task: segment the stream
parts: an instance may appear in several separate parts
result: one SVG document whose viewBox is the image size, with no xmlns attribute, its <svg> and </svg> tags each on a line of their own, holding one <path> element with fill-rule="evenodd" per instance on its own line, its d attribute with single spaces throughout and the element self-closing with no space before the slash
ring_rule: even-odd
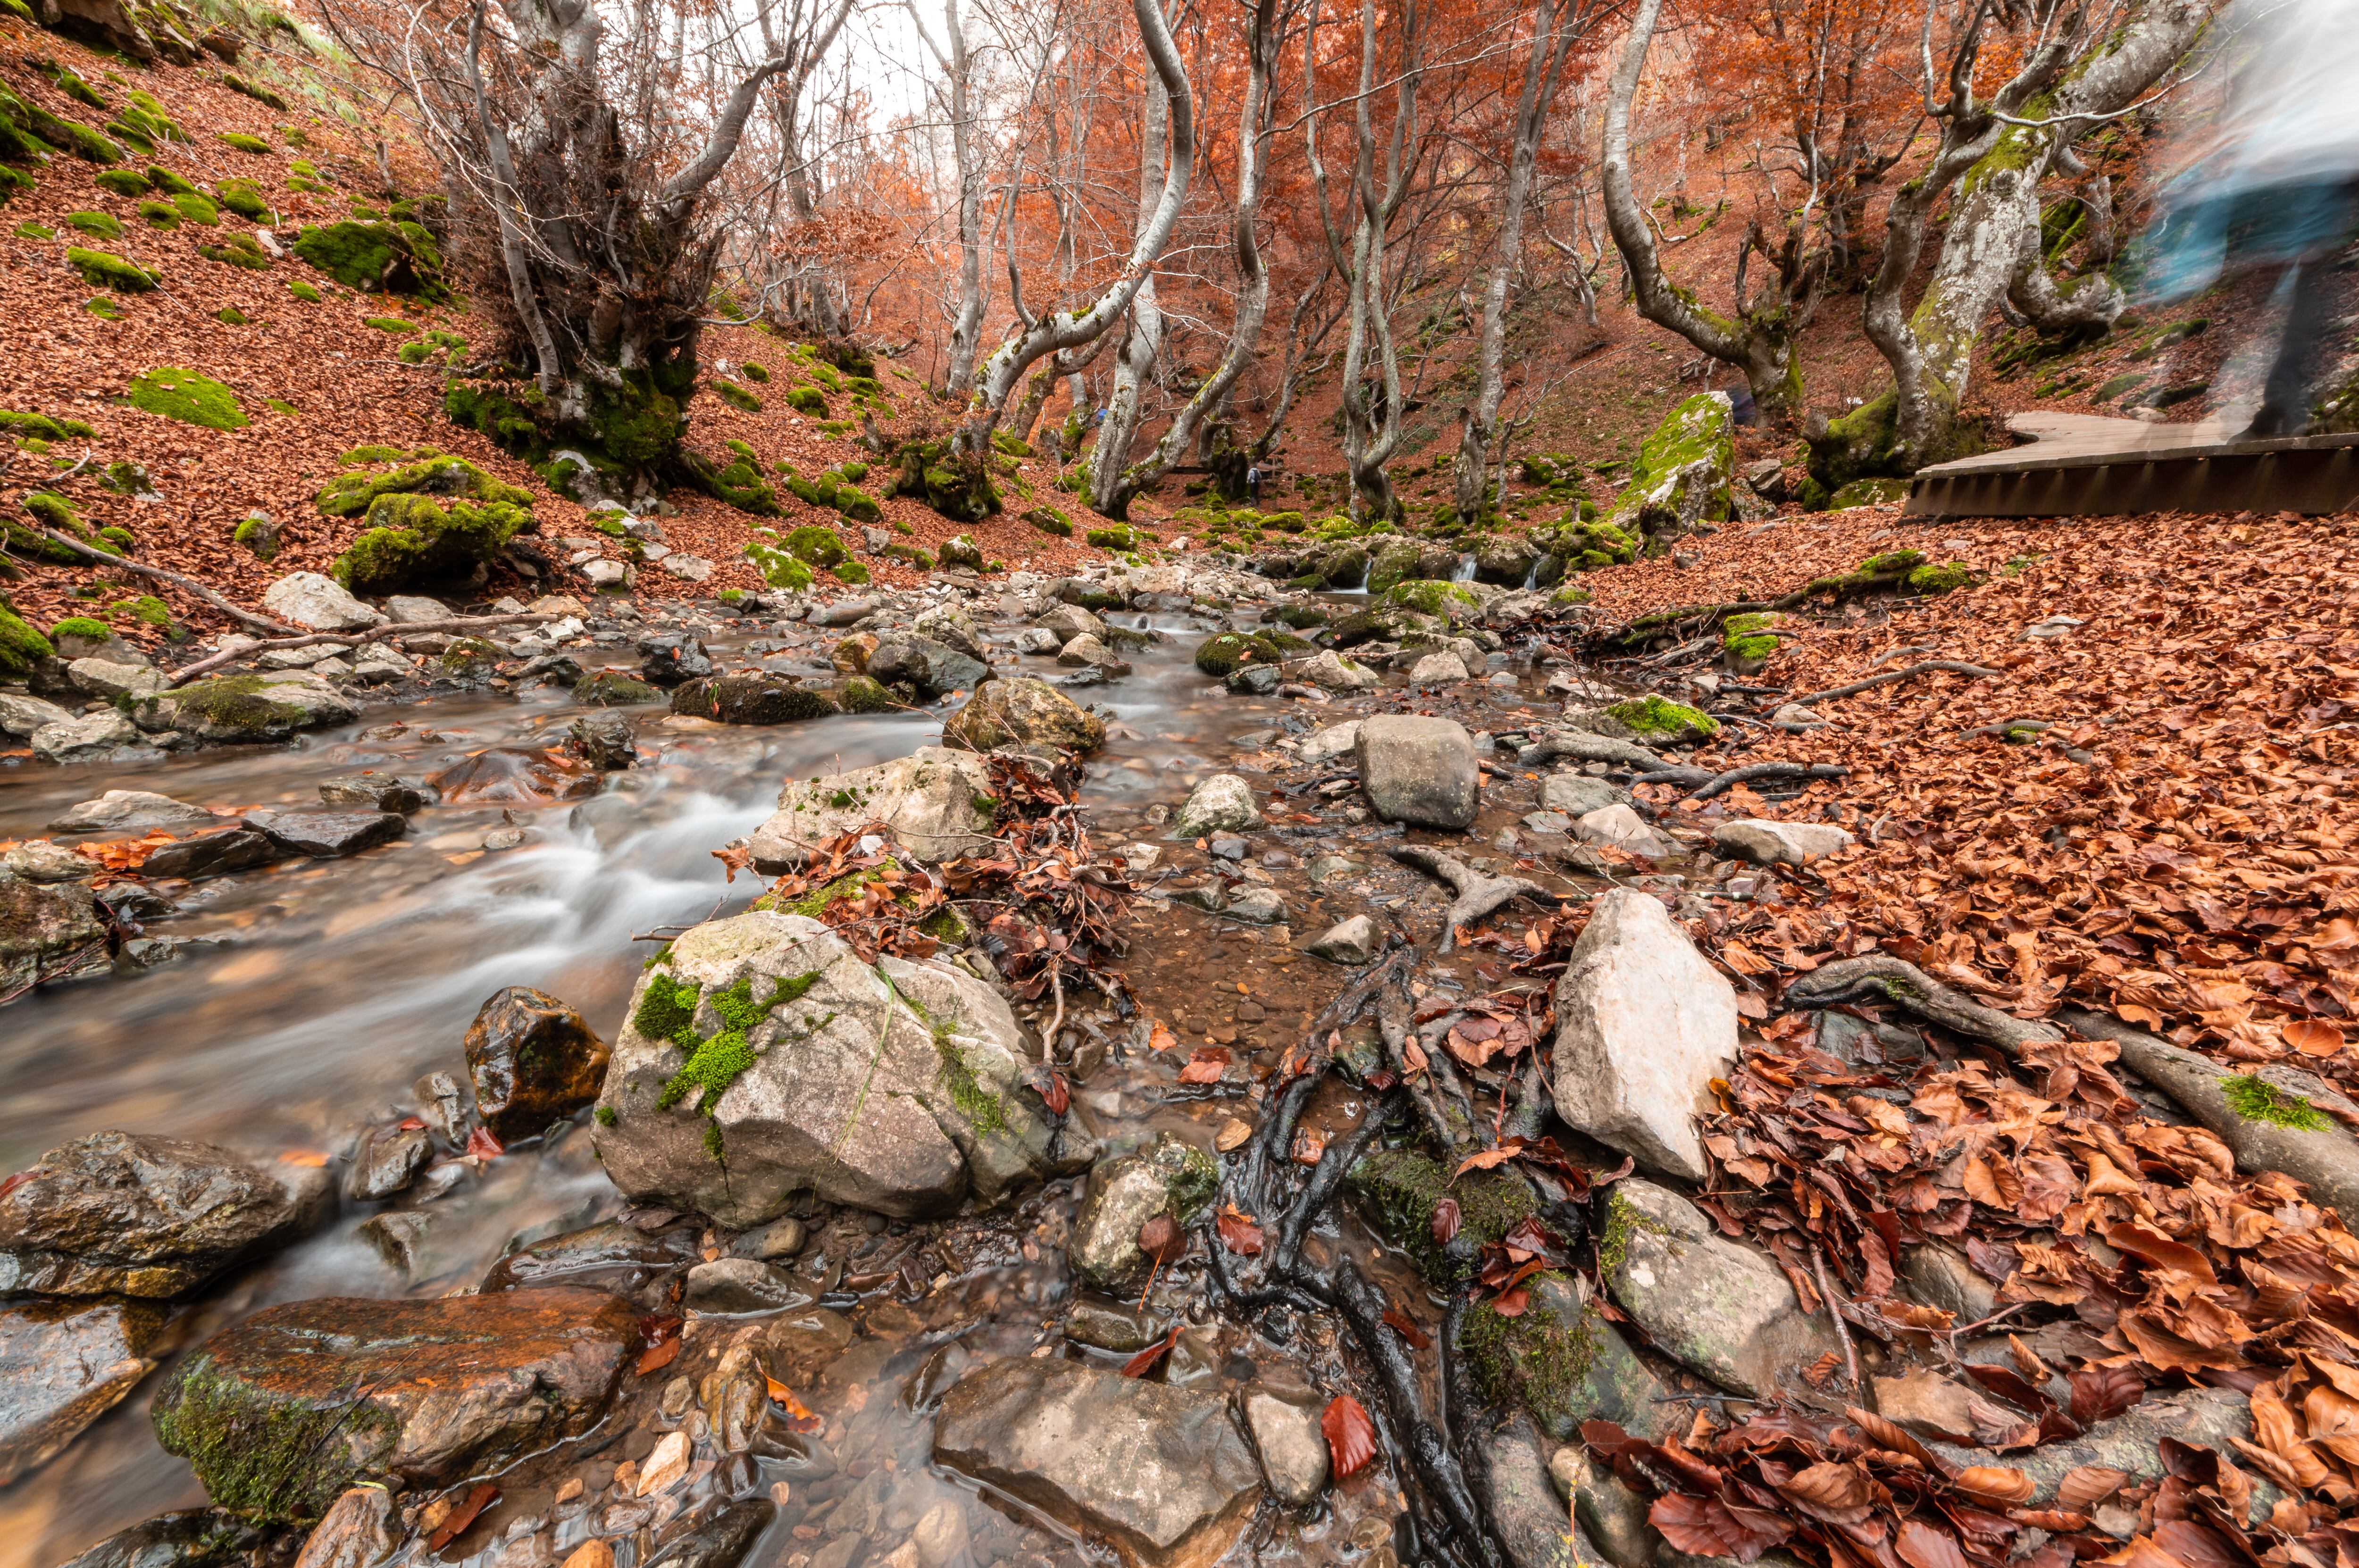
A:
<svg viewBox="0 0 2359 1568">
<path fill-rule="evenodd" d="M 465 1079 L 462 1043 L 477 1008 L 503 986 L 533 986 L 565 999 L 611 1039 L 641 969 L 634 935 L 737 911 L 761 891 L 757 877 L 728 882 L 711 851 L 763 820 L 783 779 L 869 765 L 936 741 L 947 709 L 756 729 L 725 728 L 635 708 L 641 759 L 587 800 L 534 809 L 428 806 L 394 846 L 348 860 L 302 860 L 201 882 L 152 933 L 195 939 L 178 959 L 136 975 L 48 988 L 6 1008 L 0 1064 L 9 1092 L 0 1125 L 0 1170 L 24 1169 L 49 1147 L 108 1127 L 218 1142 L 258 1158 L 349 1153 L 357 1130 L 407 1112 L 417 1076 L 438 1068 Z M 187 1465 L 157 1446 L 148 1407 L 175 1355 L 264 1305 L 318 1295 L 440 1295 L 469 1288 L 510 1246 L 615 1217 L 627 1206 L 599 1169 L 579 1122 L 493 1161 L 435 1202 L 430 1260 L 411 1285 L 354 1232 L 380 1205 L 353 1205 L 307 1243 L 231 1273 L 178 1314 L 156 1373 L 47 1466 L 0 1490 L 0 1568 L 46 1568 L 137 1519 L 205 1500 Z M 1078 1548 L 983 1504 L 929 1468 L 928 1421 L 895 1398 L 951 1309 L 967 1351 L 1031 1354 L 1071 1276 L 1029 1238 L 968 1257 L 961 1283 L 907 1308 L 879 1296 L 840 1366 L 807 1394 L 848 1477 L 897 1480 L 870 1505 L 880 1552 L 913 1519 L 949 1500 L 973 1563 L 1077 1561 Z M 492 745 L 552 744 L 581 710 L 560 686 L 516 695 L 463 694 L 368 712 L 359 723 L 276 749 L 214 748 L 131 771 L 102 766 L 0 770 L 0 839 L 36 836 L 66 807 L 111 788 L 149 789 L 210 806 L 316 806 L 321 780 L 365 766 L 416 778 Z M 1305 704 L 1227 696 L 1189 663 L 1202 621 L 1131 613 L 1112 620 L 1168 635 L 1133 655 L 1134 676 L 1072 694 L 1114 715 L 1083 794 L 1090 815 L 1149 837 L 1144 807 L 1178 801 L 1244 734 L 1304 710 Z M 1130 1147 L 1161 1126 L 1226 1116 L 1219 1103 L 1170 1104 L 1117 1061 L 1092 1077 L 1082 1097 L 1109 1146 Z M 1400 1504 L 1379 1465 L 1328 1516 L 1286 1529 L 1353 1556 L 1384 1538 L 1353 1516 L 1389 1517 Z M 745 1562 L 791 1566 L 818 1533 L 791 1505 Z M 1078 1205 L 1081 1182 L 1069 1180 L 1025 1212 L 1044 1243 Z M 486 1564 L 500 1558 L 496 1516 L 440 1555 Z M 1167 985 L 1175 968 L 1234 972 L 1218 942 L 1195 954 L 1155 953 Z M 484 835 L 510 822 L 527 830 L 521 848 L 486 853 Z M 706 638 L 717 656 L 747 640 L 733 629 Z M 1272 1012 L 1270 1044 L 1290 1038 Z"/>
</svg>

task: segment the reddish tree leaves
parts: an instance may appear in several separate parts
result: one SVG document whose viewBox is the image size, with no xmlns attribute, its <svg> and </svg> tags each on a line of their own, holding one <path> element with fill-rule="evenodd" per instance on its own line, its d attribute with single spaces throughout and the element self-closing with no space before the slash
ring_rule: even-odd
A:
<svg viewBox="0 0 2359 1568">
<path fill-rule="evenodd" d="M 1376 1455 L 1375 1432 L 1372 1420 L 1359 1401 L 1348 1395 L 1339 1395 L 1329 1403 L 1321 1418 L 1321 1426 L 1330 1448 L 1332 1475 L 1339 1479 L 1347 1477 L 1367 1465 Z"/>
</svg>

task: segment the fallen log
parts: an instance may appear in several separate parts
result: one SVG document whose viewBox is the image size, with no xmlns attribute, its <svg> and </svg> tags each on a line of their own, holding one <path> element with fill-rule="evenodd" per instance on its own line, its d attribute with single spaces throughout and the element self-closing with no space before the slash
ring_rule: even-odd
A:
<svg viewBox="0 0 2359 1568">
<path fill-rule="evenodd" d="M 99 548 L 53 530 L 34 526 L 28 530 L 82 555 L 94 562 L 171 583 L 242 622 L 269 632 L 285 633 L 291 630 L 280 622 L 245 609 L 186 575 L 140 562 Z"/>
</svg>

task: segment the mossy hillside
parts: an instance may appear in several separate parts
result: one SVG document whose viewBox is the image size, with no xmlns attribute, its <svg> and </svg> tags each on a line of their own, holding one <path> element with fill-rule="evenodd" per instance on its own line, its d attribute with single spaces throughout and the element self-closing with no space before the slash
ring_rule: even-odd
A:
<svg viewBox="0 0 2359 1568">
<path fill-rule="evenodd" d="M 1775 611 L 1745 613 L 1729 617 L 1723 624 L 1724 652 L 1732 658 L 1758 664 L 1771 657 L 1783 643 L 1777 629 L 1788 623 L 1790 618 Z"/>
<path fill-rule="evenodd" d="M 1476 1271 L 1480 1248 L 1501 1239 L 1518 1224 L 1539 1211 L 1538 1199 L 1517 1176 L 1493 1171 L 1470 1173 L 1452 1184 L 1443 1164 L 1413 1150 L 1378 1150 L 1363 1157 L 1347 1175 L 1347 1183 L 1369 1210 L 1382 1235 L 1410 1256 L 1430 1281 L 1446 1288 L 1462 1281 Z M 1433 1242 L 1432 1216 L 1445 1195 L 1460 1204 L 1459 1237 L 1446 1248 Z"/>
<path fill-rule="evenodd" d="M 1593 507 L 1585 514 L 1578 509 L 1569 512 L 1555 530 L 1534 532 L 1533 542 L 1547 553 L 1560 558 L 1567 572 L 1583 572 L 1636 561 L 1643 546 L 1642 538 L 1609 522 L 1593 520 Z"/>
<path fill-rule="evenodd" d="M 60 221 L 68 226 L 93 237 L 110 240 L 121 239 L 125 232 L 123 224 L 109 213 L 92 211 L 77 211 L 65 213 Z"/>
<path fill-rule="evenodd" d="M 231 430 L 245 427 L 250 422 L 231 387 L 196 372 L 177 366 L 161 366 L 133 377 L 124 402 L 139 410 L 207 428 Z"/>
<path fill-rule="evenodd" d="M 977 523 L 1001 511 L 1004 501 L 979 457 L 954 457 L 946 440 L 916 437 L 904 442 L 893 458 L 893 475 L 884 492 L 887 496 L 905 495 L 922 500 L 939 513 L 956 521 Z"/>
<path fill-rule="evenodd" d="M 521 507 L 498 502 L 441 501 L 426 494 L 396 493 L 378 496 L 366 514 L 367 527 L 332 564 L 330 575 L 355 592 L 386 593 L 467 575 L 479 564 L 487 564 L 509 541 L 532 524 L 531 514 Z"/>
</svg>

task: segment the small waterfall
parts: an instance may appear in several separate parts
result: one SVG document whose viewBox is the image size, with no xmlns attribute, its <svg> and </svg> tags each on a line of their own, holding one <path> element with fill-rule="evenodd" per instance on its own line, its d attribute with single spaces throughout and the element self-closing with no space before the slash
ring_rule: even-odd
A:
<svg viewBox="0 0 2359 1568">
<path fill-rule="evenodd" d="M 1549 557 L 1545 555 L 1537 555 L 1521 586 L 1524 590 L 1533 590 L 1541 586 L 1538 580 L 1541 567 Z"/>
<path fill-rule="evenodd" d="M 1451 579 L 1452 582 L 1470 582 L 1475 579 L 1476 570 L 1475 557 L 1471 552 L 1461 555 Z"/>
</svg>

